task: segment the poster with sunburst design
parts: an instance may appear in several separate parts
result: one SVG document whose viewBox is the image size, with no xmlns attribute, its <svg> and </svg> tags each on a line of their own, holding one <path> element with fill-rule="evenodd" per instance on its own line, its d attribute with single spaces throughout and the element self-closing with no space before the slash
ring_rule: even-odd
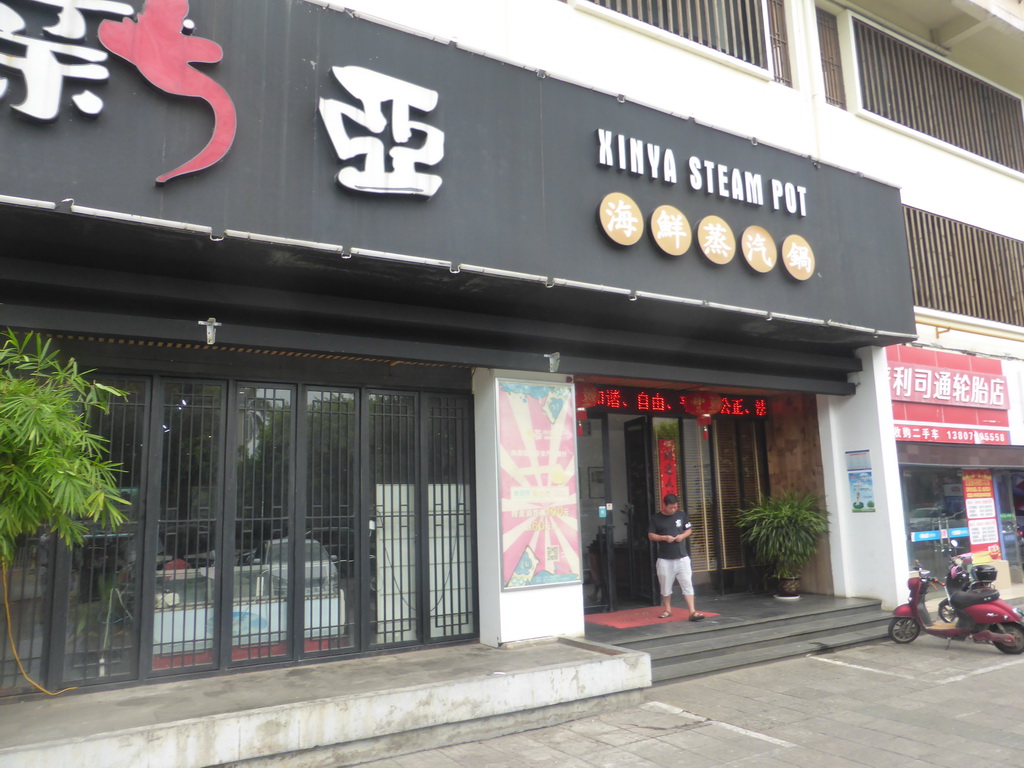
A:
<svg viewBox="0 0 1024 768">
<path fill-rule="evenodd" d="M 502 535 L 502 589 L 510 589 L 581 582 L 581 563 L 575 439 L 575 408 L 572 385 L 506 380 L 498 380 L 499 457 Z"/>
</svg>

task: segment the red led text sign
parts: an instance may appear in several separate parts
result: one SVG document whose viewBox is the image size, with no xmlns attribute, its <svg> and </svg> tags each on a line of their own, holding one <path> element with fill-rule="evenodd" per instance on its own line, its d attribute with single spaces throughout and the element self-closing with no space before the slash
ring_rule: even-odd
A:
<svg viewBox="0 0 1024 768">
<path fill-rule="evenodd" d="M 619 387 L 600 387 L 584 384 L 577 386 L 577 407 L 586 409 L 588 414 L 601 413 L 641 414 L 686 416 L 692 412 L 686 409 L 687 393 L 672 390 Z M 767 418 L 767 401 L 764 397 L 748 396 L 719 396 L 720 408 L 714 415 L 725 417 Z"/>
</svg>

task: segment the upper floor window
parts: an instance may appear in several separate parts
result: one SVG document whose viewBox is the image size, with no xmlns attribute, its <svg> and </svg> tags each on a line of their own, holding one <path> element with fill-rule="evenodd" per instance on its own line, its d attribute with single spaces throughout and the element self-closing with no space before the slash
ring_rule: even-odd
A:
<svg viewBox="0 0 1024 768">
<path fill-rule="evenodd" d="M 1020 98 L 997 88 L 859 20 L 853 20 L 863 109 L 1018 171 L 1024 172 L 1024 115 Z"/>
<path fill-rule="evenodd" d="M 771 69 L 775 79 L 788 85 L 792 84 L 784 19 L 784 0 L 592 0 L 595 4 L 615 11 L 766 70 Z"/>
<path fill-rule="evenodd" d="M 817 24 L 821 61 L 825 90 L 825 97 L 828 104 L 845 108 L 846 100 L 837 20 L 836 16 L 819 8 L 817 12 Z"/>
</svg>

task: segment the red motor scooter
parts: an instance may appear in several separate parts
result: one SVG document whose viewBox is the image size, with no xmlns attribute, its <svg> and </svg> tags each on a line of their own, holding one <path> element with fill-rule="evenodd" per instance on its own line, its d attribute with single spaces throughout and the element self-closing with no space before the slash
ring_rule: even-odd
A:
<svg viewBox="0 0 1024 768">
<path fill-rule="evenodd" d="M 928 634 L 953 640 L 964 640 L 970 638 L 977 642 L 991 643 L 1004 654 L 1019 654 L 1024 652 L 1024 618 L 1017 610 L 1001 599 L 996 589 L 984 589 L 952 592 L 949 599 L 956 616 L 956 622 L 933 622 L 925 603 L 925 597 L 931 585 L 941 583 L 916 562 L 915 573 L 908 579 L 909 601 L 895 609 L 887 631 L 890 639 L 898 643 L 909 643 L 916 639 L 922 630 Z"/>
</svg>

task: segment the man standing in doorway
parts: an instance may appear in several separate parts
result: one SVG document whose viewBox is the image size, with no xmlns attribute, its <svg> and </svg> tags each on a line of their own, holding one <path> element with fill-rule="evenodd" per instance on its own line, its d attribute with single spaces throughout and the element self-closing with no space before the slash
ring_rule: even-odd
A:
<svg viewBox="0 0 1024 768">
<path fill-rule="evenodd" d="M 687 512 L 680 509 L 678 496 L 670 493 L 664 497 L 661 512 L 652 517 L 648 535 L 648 539 L 656 543 L 657 559 L 656 569 L 661 589 L 663 611 L 658 618 L 669 618 L 671 614 L 671 600 L 674 582 L 678 581 L 684 599 L 689 609 L 689 621 L 699 621 L 706 617 L 695 609 L 689 541 L 692 531 Z"/>
</svg>

